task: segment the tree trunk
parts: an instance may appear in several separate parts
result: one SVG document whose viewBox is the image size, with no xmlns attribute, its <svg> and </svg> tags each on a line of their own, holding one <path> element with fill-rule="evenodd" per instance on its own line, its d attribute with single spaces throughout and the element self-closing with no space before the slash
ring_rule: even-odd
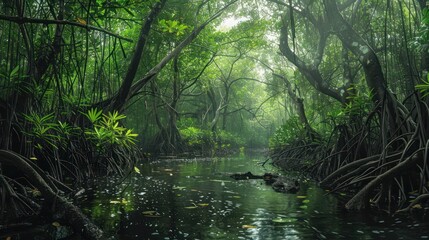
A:
<svg viewBox="0 0 429 240">
<path fill-rule="evenodd" d="M 138 41 L 135 47 L 134 53 L 133 55 L 124 79 L 118 93 L 112 101 L 111 106 L 109 110 L 111 111 L 115 110 L 121 112 L 125 104 L 128 100 L 130 90 L 140 63 L 141 58 L 143 54 L 144 48 L 148 39 L 150 30 L 151 30 L 153 22 L 154 22 L 164 6 L 167 0 L 161 0 L 156 3 L 149 14 L 146 18 L 145 22 L 142 26 L 139 37 Z"/>
</svg>

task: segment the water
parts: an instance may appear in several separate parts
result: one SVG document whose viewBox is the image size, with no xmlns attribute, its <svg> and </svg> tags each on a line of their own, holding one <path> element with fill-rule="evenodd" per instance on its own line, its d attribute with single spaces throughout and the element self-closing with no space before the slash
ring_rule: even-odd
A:
<svg viewBox="0 0 429 240">
<path fill-rule="evenodd" d="M 79 203 L 85 213 L 110 236 L 117 239 L 289 239 L 429 239 L 428 224 L 411 218 L 399 219 L 372 213 L 360 214 L 342 211 L 341 204 L 337 199 L 330 195 L 310 181 L 302 181 L 300 191 L 296 194 L 287 194 L 275 192 L 260 179 L 236 181 L 228 176 L 233 173 L 250 171 L 256 175 L 279 170 L 262 168 L 259 163 L 265 159 L 261 157 L 232 158 L 199 160 L 165 160 L 145 164 L 139 167 L 141 174 L 134 173 L 125 181 L 118 185 L 118 179 L 111 178 L 97 181 L 81 198 Z"/>
</svg>

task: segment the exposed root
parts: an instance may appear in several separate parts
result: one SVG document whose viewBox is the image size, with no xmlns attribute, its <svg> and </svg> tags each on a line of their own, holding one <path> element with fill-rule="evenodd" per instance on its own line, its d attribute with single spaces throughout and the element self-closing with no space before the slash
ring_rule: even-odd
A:
<svg viewBox="0 0 429 240">
<path fill-rule="evenodd" d="M 82 235 L 86 239 L 101 239 L 104 233 L 95 225 L 75 206 L 64 198 L 58 195 L 54 190 L 56 190 L 53 183 L 45 180 L 48 177 L 42 177 L 34 167 L 30 165 L 30 160 L 26 159 L 18 154 L 11 151 L 0 150 L 0 163 L 12 166 L 23 173 L 28 180 L 38 189 L 45 198 L 45 203 L 49 206 L 51 211 L 62 216 L 67 223 L 72 227 L 75 232 Z"/>
</svg>

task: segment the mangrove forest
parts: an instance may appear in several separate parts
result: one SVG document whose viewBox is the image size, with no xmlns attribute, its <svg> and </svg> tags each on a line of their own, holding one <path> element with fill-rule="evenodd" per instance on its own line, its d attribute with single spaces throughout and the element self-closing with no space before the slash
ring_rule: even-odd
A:
<svg viewBox="0 0 429 240">
<path fill-rule="evenodd" d="M 2 0 L 0 4 L 0 239 L 360 239 L 428 239 L 429 234 L 429 0 L 59 0 L 58 0 Z"/>
</svg>

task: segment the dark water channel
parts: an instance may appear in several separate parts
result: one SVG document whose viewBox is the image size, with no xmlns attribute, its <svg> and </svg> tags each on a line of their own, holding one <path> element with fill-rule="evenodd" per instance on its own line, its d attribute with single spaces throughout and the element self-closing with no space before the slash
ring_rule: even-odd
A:
<svg viewBox="0 0 429 240">
<path fill-rule="evenodd" d="M 265 159 L 262 157 L 240 157 L 234 158 L 195 160 L 166 160 L 143 164 L 140 168 L 141 174 L 134 173 L 128 179 L 118 186 L 117 179 L 108 179 L 96 182 L 90 191 L 82 196 L 80 204 L 88 215 L 112 237 L 118 239 L 288 239 L 429 239 L 429 224 L 417 220 L 393 218 L 373 213 L 360 214 L 343 212 L 338 200 L 310 182 L 302 182 L 300 191 L 296 194 L 287 194 L 274 192 L 271 187 L 266 185 L 260 179 L 236 181 L 228 176 L 232 173 L 250 171 L 255 174 L 262 174 L 268 171 L 279 171 L 274 169 L 264 169 L 258 163 Z"/>
</svg>

